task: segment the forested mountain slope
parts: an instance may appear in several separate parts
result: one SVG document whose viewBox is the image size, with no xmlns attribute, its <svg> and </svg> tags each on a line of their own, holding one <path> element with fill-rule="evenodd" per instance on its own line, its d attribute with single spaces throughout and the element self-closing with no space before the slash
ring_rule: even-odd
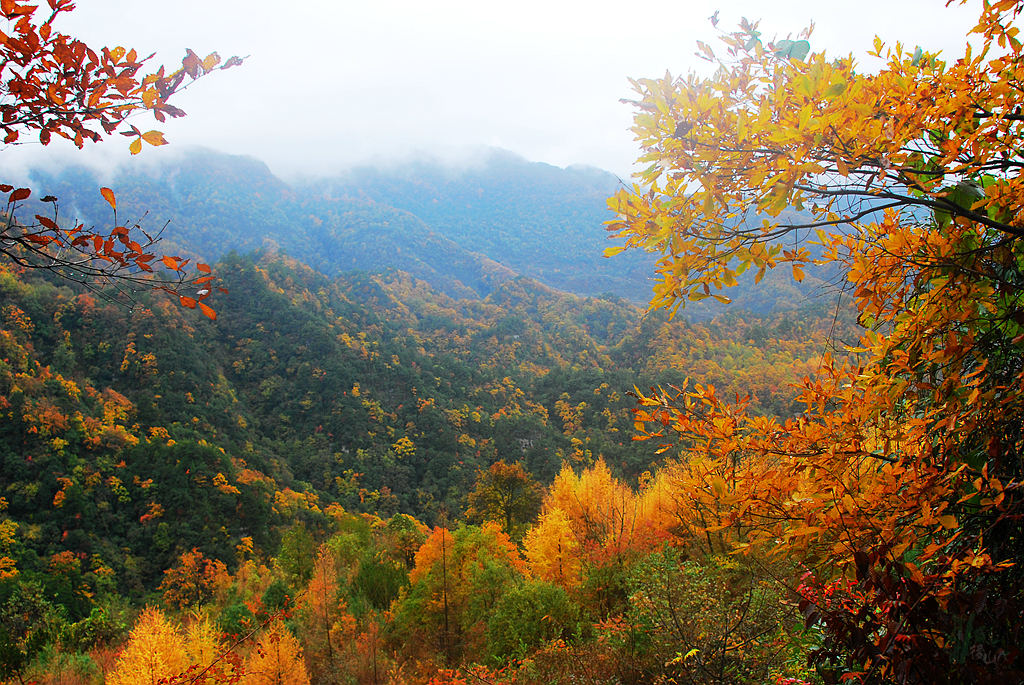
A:
<svg viewBox="0 0 1024 685">
<path fill-rule="evenodd" d="M 478 471 L 498 460 L 521 460 L 538 479 L 549 482 L 564 461 L 585 465 L 600 457 L 630 478 L 657 463 L 656 444 L 632 442 L 632 386 L 680 382 L 686 376 L 718 385 L 724 392 L 755 393 L 754 406 L 771 413 L 790 412 L 787 383 L 815 370 L 832 314 L 823 310 L 768 320 L 735 316 L 702 325 L 650 316 L 621 300 L 584 298 L 555 291 L 527 278 L 509 279 L 485 299 L 455 300 L 402 273 L 350 274 L 331 280 L 288 258 L 228 256 L 216 266 L 229 291 L 216 299 L 219 316 L 214 322 L 159 298 L 129 311 L 84 292 L 9 269 L 0 274 L 0 407 L 4 415 L 0 436 L 7 515 L 36 532 L 22 539 L 16 561 L 27 566 L 62 549 L 99 555 L 140 592 L 175 556 L 194 545 L 220 558 L 244 535 L 271 546 L 278 516 L 295 515 L 295 501 L 332 501 L 385 514 L 403 511 L 432 520 L 441 507 L 458 513 Z"/>
<path fill-rule="evenodd" d="M 352 170 L 341 175 L 289 185 L 273 175 L 265 164 L 252 158 L 227 155 L 206 150 L 191 150 L 149 166 L 122 167 L 106 180 L 85 167 L 69 167 L 55 173 L 39 170 L 32 173 L 37 198 L 49 193 L 61 199 L 61 213 L 101 227 L 111 221 L 111 209 L 95 189 L 109 184 L 118 195 L 119 221 L 142 219 L 148 231 L 164 228 L 164 250 L 215 261 L 231 250 L 245 252 L 264 247 L 282 252 L 332 277 L 356 269 L 373 272 L 394 268 L 402 270 L 453 297 L 484 298 L 515 275 L 528 276 L 557 289 L 587 296 L 611 294 L 639 304 L 649 300 L 654 256 L 634 250 L 608 260 L 602 252 L 612 245 L 602 224 L 611 217 L 605 201 L 622 183 L 613 175 L 593 168 L 561 168 L 527 161 L 504 151 L 490 150 L 473 163 L 456 166 L 429 161 Z M 829 290 L 830 275 L 810 273 L 803 283 L 795 284 L 783 274 L 768 273 L 762 284 L 755 284 L 750 273 L 729 294 L 740 308 L 761 313 L 794 309 Z M 686 313 L 689 318 L 710 318 L 723 310 L 711 301 L 692 303 Z M 50 206 L 32 205 L 26 215 L 50 212 Z"/>
</svg>

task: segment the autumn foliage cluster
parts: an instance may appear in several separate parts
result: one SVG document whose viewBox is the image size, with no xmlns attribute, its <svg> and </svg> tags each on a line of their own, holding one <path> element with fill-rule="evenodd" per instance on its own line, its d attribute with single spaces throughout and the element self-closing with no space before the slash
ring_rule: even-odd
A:
<svg viewBox="0 0 1024 685">
<path fill-rule="evenodd" d="M 30 135 L 44 146 L 56 137 L 67 139 L 79 148 L 117 132 L 132 139 L 130 153 L 140 153 L 143 142 L 159 146 L 167 142 L 159 130 L 142 131 L 128 120 L 145 111 L 162 123 L 168 117 L 181 117 L 186 113 L 167 101 L 206 74 L 243 63 L 235 56 L 223 62 L 215 52 L 202 60 L 189 49 L 180 68 L 169 73 L 162 67 L 150 74 L 143 71 L 149 58 L 119 46 L 97 50 L 57 29 L 61 16 L 75 9 L 71 0 L 48 0 L 45 7 L 39 3 L 5 0 L 0 8 L 6 31 L 0 30 L 0 130 L 4 144 L 17 144 Z M 182 305 L 195 308 L 198 303 L 209 317 L 215 315 L 208 305 L 197 302 L 210 294 L 210 268 L 197 263 L 195 273 L 186 268 L 190 260 L 154 252 L 163 230 L 146 230 L 138 221 L 118 223 L 116 197 L 110 188 L 101 189 L 113 212 L 113 226 L 105 229 L 65 222 L 59 214 L 59 198 L 47 195 L 40 200 L 51 210 L 25 218 L 20 211 L 33 191 L 0 182 L 0 191 L 8 196 L 0 221 L 0 254 L 20 265 L 48 270 L 77 282 L 113 288 L 110 297 L 130 302 L 134 290 L 157 288 L 182 298 Z M 197 297 L 185 296 L 186 287 L 203 293 Z"/>
<path fill-rule="evenodd" d="M 828 358 L 800 387 L 801 415 L 785 421 L 760 418 L 724 401 L 708 386 L 668 388 L 641 395 L 640 438 L 672 441 L 685 447 L 677 469 L 702 515 L 703 530 L 726 537 L 729 549 L 801 559 L 807 571 L 801 610 L 826 639 L 813 658 L 869 682 L 961 682 L 1020 677 L 1021 546 L 1022 362 L 1024 314 L 1020 297 L 1024 262 L 1018 71 L 1024 59 L 1016 25 L 1020 2 L 987 2 L 964 55 L 952 62 L 924 50 L 875 43 L 868 65 L 809 51 L 807 41 L 763 42 L 755 24 L 723 36 L 724 55 L 703 44 L 700 52 L 717 67 L 713 76 L 637 81 L 635 129 L 648 167 L 637 186 L 612 200 L 622 217 L 610 226 L 629 245 L 661 252 L 653 307 L 666 307 L 716 294 L 749 268 L 760 278 L 768 268 L 789 267 L 797 281 L 814 265 L 841 265 L 840 296 L 855 303 L 865 332 L 848 360 Z M 804 211 L 795 218 L 781 213 L 790 206 Z"/>
</svg>

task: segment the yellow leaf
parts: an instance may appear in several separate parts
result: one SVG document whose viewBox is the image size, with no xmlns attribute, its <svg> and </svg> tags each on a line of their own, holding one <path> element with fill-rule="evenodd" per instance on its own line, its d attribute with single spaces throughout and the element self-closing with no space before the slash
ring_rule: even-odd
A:
<svg viewBox="0 0 1024 685">
<path fill-rule="evenodd" d="M 140 138 L 136 138 L 130 145 L 129 149 L 131 154 L 133 155 L 137 154 L 141 152 L 142 146 Z"/>
<path fill-rule="evenodd" d="M 626 247 L 620 246 L 616 246 L 614 247 L 610 247 L 605 249 L 603 253 L 603 257 L 612 257 L 624 251 Z"/>
<path fill-rule="evenodd" d="M 141 97 L 144 107 L 151 109 L 158 98 L 158 93 L 155 87 L 149 87 L 143 92 Z"/>
<path fill-rule="evenodd" d="M 805 279 L 805 274 L 799 265 L 793 263 L 792 267 L 793 271 L 793 277 L 797 282 L 801 282 Z"/>
<path fill-rule="evenodd" d="M 221 59 L 218 53 L 214 52 L 209 55 L 203 60 L 202 64 L 203 70 L 208 72 L 214 68 L 221 60 Z"/>
<path fill-rule="evenodd" d="M 703 211 L 705 215 L 709 217 L 713 215 L 714 211 L 714 199 L 711 193 L 709 191 L 705 196 L 703 206 Z"/>
</svg>

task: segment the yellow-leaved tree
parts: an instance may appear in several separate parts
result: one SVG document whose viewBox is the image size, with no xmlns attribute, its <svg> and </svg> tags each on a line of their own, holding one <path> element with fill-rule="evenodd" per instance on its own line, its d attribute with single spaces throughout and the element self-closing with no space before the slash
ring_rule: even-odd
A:
<svg viewBox="0 0 1024 685">
<path fill-rule="evenodd" d="M 651 307 L 677 308 L 686 301 L 718 296 L 744 277 L 758 281 L 769 268 L 786 267 L 799 282 L 815 264 L 842 271 L 839 296 L 856 304 L 864 330 L 861 341 L 839 360 L 823 355 L 820 371 L 798 390 L 805 412 L 785 421 L 751 416 L 703 386 L 661 389 L 640 397 L 638 438 L 677 443 L 683 447 L 668 479 L 695 491 L 679 498 L 679 518 L 717 549 L 720 544 L 798 559 L 805 567 L 799 586 L 806 620 L 823 631 L 817 662 L 872 682 L 982 682 L 1021 679 L 1024 532 L 1021 528 L 1024 431 L 1024 118 L 1020 80 L 1024 58 L 1016 24 L 1023 5 L 1019 0 L 984 0 L 978 23 L 966 28 L 976 43 L 954 59 L 876 40 L 866 64 L 813 51 L 805 38 L 768 41 L 750 21 L 720 36 L 723 47 L 697 46 L 713 67 L 711 75 L 636 80 L 634 130 L 642 148 L 638 183 L 609 201 L 618 216 L 608 227 L 630 247 L 660 253 Z"/>
<path fill-rule="evenodd" d="M 118 657 L 114 671 L 107 676 L 106 682 L 110 685 L 153 685 L 182 673 L 190 666 L 185 647 L 185 641 L 177 627 L 158 608 L 148 607 L 142 612 L 131 632 L 128 643 Z"/>
<path fill-rule="evenodd" d="M 576 587 L 581 583 L 582 563 L 579 541 L 572 529 L 570 520 L 560 508 L 553 508 L 541 516 L 539 521 L 526 534 L 523 541 L 524 550 L 530 572 L 533 577 L 550 582 L 568 590 Z"/>
<path fill-rule="evenodd" d="M 244 685 L 306 685 L 310 683 L 300 645 L 296 639 L 281 622 L 275 621 L 263 635 L 246 660 L 244 666 L 244 674 L 240 682 Z"/>
</svg>

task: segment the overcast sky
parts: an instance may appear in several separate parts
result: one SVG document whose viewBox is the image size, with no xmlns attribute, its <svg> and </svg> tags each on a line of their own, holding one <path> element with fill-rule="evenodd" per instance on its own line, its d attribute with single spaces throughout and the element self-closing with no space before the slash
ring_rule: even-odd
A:
<svg viewBox="0 0 1024 685">
<path fill-rule="evenodd" d="M 159 150 L 148 146 L 140 157 L 155 159 L 191 144 L 262 158 L 279 175 L 332 172 L 357 163 L 400 157 L 419 151 L 464 155 L 477 146 L 498 146 L 530 159 L 559 165 L 588 164 L 626 175 L 637 152 L 630 131 L 631 109 L 618 101 L 631 95 L 627 77 L 659 76 L 667 69 L 681 74 L 701 65 L 693 55 L 697 38 L 710 42 L 715 34 L 707 18 L 719 9 L 722 28 L 732 28 L 743 17 L 760 20 L 765 38 L 795 34 L 813 21 L 812 49 L 864 55 L 874 35 L 959 56 L 977 4 L 946 9 L 942 0 L 776 1 L 520 0 L 513 2 L 446 0 L 291 0 L 283 3 L 260 0 L 83 0 L 58 28 L 95 46 L 120 45 L 158 54 L 155 63 L 178 65 L 186 47 L 200 54 L 250 55 L 244 66 L 205 78 L 175 102 L 189 117 L 160 126 L 173 145 Z M 10 170 L 29 161 L 53 160 L 58 151 L 36 145 L 4 150 L 1 164 Z M 110 161 L 126 159 L 128 140 L 115 135 L 89 158 Z M 148 120 L 134 122 L 146 131 Z"/>
</svg>

